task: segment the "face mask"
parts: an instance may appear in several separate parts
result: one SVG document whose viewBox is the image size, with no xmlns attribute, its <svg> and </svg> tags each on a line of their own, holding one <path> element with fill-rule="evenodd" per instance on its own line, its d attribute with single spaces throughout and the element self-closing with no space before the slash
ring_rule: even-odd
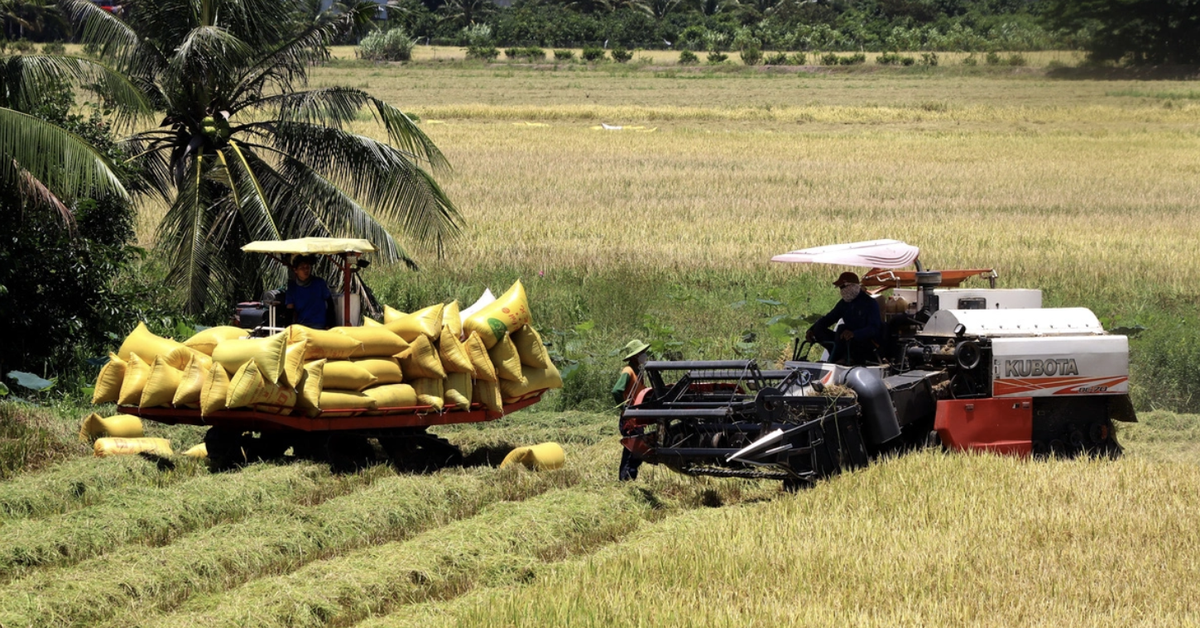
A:
<svg viewBox="0 0 1200 628">
<path fill-rule="evenodd" d="M 846 284 L 840 288 L 841 297 L 844 301 L 849 302 L 855 299 L 861 293 L 861 286 L 858 284 Z"/>
</svg>

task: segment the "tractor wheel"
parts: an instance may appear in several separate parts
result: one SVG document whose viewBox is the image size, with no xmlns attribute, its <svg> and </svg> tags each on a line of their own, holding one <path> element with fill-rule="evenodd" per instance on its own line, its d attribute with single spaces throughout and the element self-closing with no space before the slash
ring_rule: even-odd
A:
<svg viewBox="0 0 1200 628">
<path fill-rule="evenodd" d="M 211 427 L 205 434 L 204 440 L 210 463 L 218 470 L 227 469 L 245 463 L 247 459 L 242 443 L 243 439 L 241 431 L 222 427 Z"/>
<path fill-rule="evenodd" d="M 258 437 L 244 436 L 242 442 L 247 460 L 254 461 L 264 461 L 277 459 L 283 456 L 284 452 L 292 445 L 291 440 L 281 433 L 273 432 L 260 433 Z"/>
<path fill-rule="evenodd" d="M 335 433 L 313 433 L 296 440 L 293 446 L 296 456 L 318 462 L 327 462 L 335 473 L 352 472 L 370 465 L 375 461 L 375 453 L 366 437 L 354 434 Z"/>
</svg>

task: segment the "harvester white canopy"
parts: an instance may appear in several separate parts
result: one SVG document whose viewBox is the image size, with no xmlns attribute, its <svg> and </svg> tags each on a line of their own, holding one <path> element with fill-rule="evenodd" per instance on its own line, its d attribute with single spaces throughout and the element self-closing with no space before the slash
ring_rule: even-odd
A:
<svg viewBox="0 0 1200 628">
<path fill-rule="evenodd" d="M 242 247 L 243 252 L 273 254 L 311 254 L 334 255 L 344 253 L 366 253 L 375 252 L 376 248 L 366 239 L 309 237 L 287 240 L 265 241 L 258 241 L 252 242 Z"/>
<path fill-rule="evenodd" d="M 777 262 L 800 263 L 815 263 L 867 267 L 883 269 L 903 268 L 912 265 L 918 256 L 919 248 L 900 241 L 889 239 L 824 246 L 798 250 L 775 256 L 770 260 Z"/>
</svg>

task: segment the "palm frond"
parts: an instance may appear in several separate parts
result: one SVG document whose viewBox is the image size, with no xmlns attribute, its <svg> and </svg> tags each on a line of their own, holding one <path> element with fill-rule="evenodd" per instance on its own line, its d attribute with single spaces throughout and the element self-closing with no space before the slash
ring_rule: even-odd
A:
<svg viewBox="0 0 1200 628">
<path fill-rule="evenodd" d="M 275 222 L 271 204 L 255 173 L 255 166 L 258 161 L 252 153 L 242 148 L 235 142 L 230 142 L 218 155 L 225 167 L 234 201 L 243 222 L 253 240 L 278 240 L 283 238 Z"/>
<path fill-rule="evenodd" d="M 436 146 L 407 115 L 383 101 L 371 96 L 370 100 L 378 118 L 384 125 L 388 132 L 390 141 L 411 153 L 421 155 L 434 170 L 443 171 L 448 171 L 450 167 L 448 162 Z"/>
<path fill-rule="evenodd" d="M 82 138 L 44 120 L 10 109 L 0 108 L 0 156 L 12 160 L 61 198 L 92 195 L 98 193 L 110 193 L 128 200 L 128 193 L 107 158 Z M 18 181 L 8 181 L 14 185 Z"/>
<path fill-rule="evenodd" d="M 312 64 L 326 61 L 329 57 L 327 46 L 340 30 L 340 25 L 331 15 L 323 14 L 315 21 L 282 45 L 259 57 L 248 70 L 230 99 L 232 103 L 253 102 L 259 99 L 268 86 L 274 86 L 281 93 L 288 93 L 307 80 L 307 69 Z"/>
<path fill-rule="evenodd" d="M 58 5 L 60 11 L 70 23 L 81 30 L 80 39 L 83 44 L 97 47 L 102 57 L 112 59 L 118 68 L 135 76 L 152 76 L 166 64 L 166 58 L 156 47 L 118 17 L 89 0 L 59 0 Z"/>
<path fill-rule="evenodd" d="M 8 60 L 10 74 L 15 78 L 16 93 L 9 96 L 18 109 L 28 111 L 37 104 L 36 99 L 47 87 L 56 83 L 69 82 L 81 85 L 97 94 L 118 113 L 118 123 L 128 123 L 151 112 L 150 105 L 139 88 L 123 74 L 105 65 L 89 59 L 71 56 L 15 55 Z"/>
<path fill-rule="evenodd" d="M 170 72 L 163 80 L 189 94 L 201 93 L 210 98 L 233 87 L 242 68 L 253 59 L 253 48 L 223 28 L 212 26 L 201 26 L 191 30 L 176 49 L 170 60 Z"/>
<path fill-rule="evenodd" d="M 221 237 L 228 228 L 227 219 L 214 204 L 206 189 L 205 172 L 209 167 L 206 156 L 198 156 L 192 162 L 184 182 L 158 228 L 158 242 L 170 261 L 167 283 L 184 287 L 187 297 L 187 309 L 192 312 L 202 311 L 206 303 L 219 302 L 224 296 L 223 281 L 226 266 L 218 252 L 221 247 Z"/>
</svg>

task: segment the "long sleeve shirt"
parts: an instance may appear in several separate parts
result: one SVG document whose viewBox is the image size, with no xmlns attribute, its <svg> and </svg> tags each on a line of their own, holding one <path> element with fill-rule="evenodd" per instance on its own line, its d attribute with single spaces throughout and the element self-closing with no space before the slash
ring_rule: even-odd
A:
<svg viewBox="0 0 1200 628">
<path fill-rule="evenodd" d="M 840 299 L 831 311 L 814 323 L 813 329 L 828 328 L 840 319 L 844 322 L 844 328 L 853 332 L 856 340 L 879 340 L 882 333 L 882 320 L 878 303 L 864 290 L 856 298 L 849 302 Z"/>
</svg>

